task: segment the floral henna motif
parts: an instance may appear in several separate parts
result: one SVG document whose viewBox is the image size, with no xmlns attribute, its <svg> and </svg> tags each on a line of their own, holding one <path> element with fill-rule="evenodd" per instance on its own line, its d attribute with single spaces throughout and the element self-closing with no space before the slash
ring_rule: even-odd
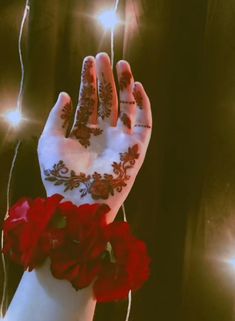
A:
<svg viewBox="0 0 235 321">
<path fill-rule="evenodd" d="M 63 128 L 64 128 L 69 124 L 71 113 L 72 115 L 72 103 L 70 100 L 70 102 L 64 105 L 62 109 L 62 114 L 61 112 L 60 118 L 63 119 L 62 129 Z"/>
<path fill-rule="evenodd" d="M 123 90 L 129 86 L 130 85 L 132 76 L 130 72 L 129 71 L 126 71 L 122 72 L 122 73 L 119 80 L 119 85 L 121 90 Z"/>
<path fill-rule="evenodd" d="M 122 113 L 121 116 L 121 118 L 120 118 L 123 124 L 129 129 L 131 129 L 131 120 L 127 114 L 126 113 Z"/>
<path fill-rule="evenodd" d="M 107 199 L 111 195 L 113 196 L 115 191 L 120 192 L 122 191 L 122 188 L 126 186 L 126 181 L 128 181 L 130 177 L 127 173 L 127 170 L 134 167 L 136 161 L 139 157 L 138 149 L 138 145 L 136 144 L 131 147 L 129 147 L 127 152 L 120 153 L 120 163 L 114 162 L 112 163 L 113 171 L 114 175 L 110 174 L 100 174 L 96 172 L 90 175 L 86 175 L 85 173 L 76 174 L 75 171 L 68 169 L 63 161 L 61 160 L 50 169 L 44 170 L 45 179 L 55 185 L 64 185 L 65 187 L 64 192 L 75 189 L 76 188 L 80 188 L 79 192 L 80 192 L 82 198 L 88 194 L 91 194 L 92 198 L 96 200 L 101 199 Z"/>
<path fill-rule="evenodd" d="M 82 73 L 82 87 L 80 93 L 79 104 L 79 108 L 77 112 L 76 119 L 75 128 L 72 133 L 79 141 L 82 146 L 87 147 L 90 145 L 90 141 L 91 135 L 97 136 L 101 134 L 102 130 L 98 128 L 89 128 L 87 125 L 89 118 L 92 114 L 94 110 L 95 104 L 95 99 L 94 94 L 95 96 L 94 78 L 93 74 L 89 71 L 93 68 L 93 62 L 94 61 L 90 60 L 85 61 Z"/>
<path fill-rule="evenodd" d="M 92 133 L 95 137 L 96 136 L 100 135 L 103 131 L 102 129 L 98 128 L 90 128 L 88 127 L 84 124 L 78 124 L 77 123 L 76 128 L 73 132 L 73 133 L 78 140 L 79 140 L 80 144 L 84 146 L 86 149 L 90 144 L 90 140 Z"/>
<path fill-rule="evenodd" d="M 111 112 L 113 95 L 113 92 L 111 83 L 107 82 L 104 77 L 104 73 L 102 73 L 102 79 L 99 84 L 98 91 L 99 89 L 99 97 L 100 103 L 98 113 L 99 117 L 100 117 L 103 119 L 110 116 Z"/>
<path fill-rule="evenodd" d="M 140 91 L 134 89 L 133 94 L 134 97 L 137 105 L 140 109 L 143 109 L 143 98 Z"/>
</svg>

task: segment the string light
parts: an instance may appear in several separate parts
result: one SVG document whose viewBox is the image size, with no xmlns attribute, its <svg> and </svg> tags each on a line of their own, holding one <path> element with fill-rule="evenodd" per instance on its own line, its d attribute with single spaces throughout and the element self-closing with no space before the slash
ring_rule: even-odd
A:
<svg viewBox="0 0 235 321">
<path fill-rule="evenodd" d="M 117 15 L 115 10 L 107 10 L 109 11 L 105 11 L 100 14 L 99 13 L 98 19 L 102 25 L 103 25 L 104 29 L 109 30 L 107 29 L 113 30 L 117 25 L 120 21 Z"/>
<path fill-rule="evenodd" d="M 18 127 L 22 121 L 23 119 L 22 113 L 17 109 L 15 110 L 9 111 L 4 114 L 4 119 L 13 127 Z"/>
<path fill-rule="evenodd" d="M 102 11 L 101 13 L 96 16 L 96 17 L 100 23 L 107 32 L 107 30 L 111 31 L 111 65 L 113 69 L 114 61 L 114 32 L 117 25 L 121 22 L 117 14 L 118 4 L 119 6 L 119 0 L 116 0 L 115 3 L 114 8 L 112 9 Z"/>
<path fill-rule="evenodd" d="M 98 15 L 98 19 L 99 21 L 103 26 L 105 30 L 110 30 L 111 32 L 111 65 L 113 69 L 114 61 L 114 31 L 116 26 L 120 23 L 120 19 L 116 13 L 118 8 L 119 2 L 119 0 L 116 0 L 115 3 L 114 9 L 112 10 L 103 11 L 102 13 Z M 130 316 L 132 300 L 132 294 L 131 289 L 128 294 L 128 303 L 126 317 L 125 321 L 128 321 Z M 123 202 L 122 206 L 123 218 L 124 222 L 127 222 L 127 217 L 126 212 L 125 205 Z"/>
<path fill-rule="evenodd" d="M 21 47 L 22 37 L 24 25 L 26 20 L 29 9 L 29 0 L 26 0 L 25 8 L 20 28 L 18 43 L 19 56 L 20 60 L 21 70 L 21 78 L 19 94 L 17 100 L 17 107 L 15 110 L 9 111 L 4 114 L 4 118 L 11 126 L 15 127 L 19 126 L 24 119 L 22 113 L 22 108 L 21 104 L 22 100 L 22 95 L 24 80 L 24 66 Z M 120 23 L 120 19 L 116 13 L 118 6 L 120 0 L 116 0 L 115 5 L 113 10 L 104 11 L 98 15 L 98 19 L 103 26 L 105 30 L 111 30 L 111 62 L 112 68 L 114 63 L 114 31 L 116 26 Z M 7 191 L 7 206 L 6 217 L 8 216 L 9 206 L 9 197 L 11 181 L 12 176 L 18 152 L 21 143 L 19 140 L 16 146 L 14 155 L 9 175 Z M 1 315 L 3 318 L 3 309 L 5 298 L 6 293 L 7 277 L 5 261 L 3 254 L 2 259 L 4 274 L 4 284 L 3 295 L 1 305 Z M 129 319 L 131 308 L 132 294 L 129 290 L 128 299 L 128 306 L 127 310 L 126 321 L 130 320 Z M 122 205 L 123 215 L 124 221 L 127 222 L 127 219 L 124 202 Z M 1 234 L 1 245 L 3 245 L 3 234 Z M 235 266 L 235 258 L 234 260 L 234 268 Z"/>
<path fill-rule="evenodd" d="M 120 22 L 120 20 L 116 12 L 117 12 L 118 7 L 119 3 L 119 0 L 115 1 L 114 9 L 104 11 L 97 16 L 97 17 L 99 21 L 102 25 L 105 30 L 110 30 L 111 32 L 110 45 L 111 43 L 111 65 L 113 69 L 114 63 L 114 34 L 115 28 Z M 133 292 L 129 291 L 128 296 L 128 303 L 126 317 L 125 321 L 128 321 L 130 317 L 131 308 L 132 302 L 132 293 Z M 123 203 L 122 205 L 123 219 L 126 223 L 127 221 L 127 217 L 125 208 L 125 204 Z"/>
<path fill-rule="evenodd" d="M 30 8 L 29 4 L 29 0 L 26 0 L 22 19 L 19 32 L 18 43 L 18 50 L 21 69 L 21 75 L 20 86 L 18 95 L 17 100 L 17 106 L 15 110 L 10 111 L 6 112 L 3 116 L 5 120 L 9 122 L 13 127 L 17 127 L 21 123 L 23 119 L 22 112 L 22 97 L 24 81 L 24 65 L 22 51 L 22 38 L 25 22 Z M 17 158 L 18 153 L 21 143 L 20 139 L 16 145 L 14 151 L 13 159 L 12 160 L 8 178 L 7 186 L 6 201 L 7 202 L 6 207 L 6 213 L 4 219 L 5 220 L 8 216 L 10 205 L 10 195 L 11 183 L 15 165 Z M 8 279 L 7 278 L 7 271 L 5 258 L 3 253 L 1 253 L 1 257 L 3 270 L 3 283 L 2 298 L 0 308 L 0 317 L 4 317 L 4 306 L 7 305 L 7 299 L 6 292 Z M 1 250 L 3 247 L 3 231 L 1 231 Z"/>
<path fill-rule="evenodd" d="M 25 6 L 21 23 L 19 32 L 18 45 L 18 50 L 21 69 L 21 78 L 19 91 L 17 99 L 17 105 L 15 109 L 16 110 L 8 111 L 4 114 L 3 115 L 4 120 L 8 122 L 12 127 L 18 127 L 21 123 L 23 119 L 22 110 L 22 97 L 24 81 L 24 71 L 25 73 L 24 66 L 21 44 L 22 44 L 22 39 L 24 27 L 27 16 L 30 9 L 29 2 L 29 0 L 26 0 Z"/>
</svg>

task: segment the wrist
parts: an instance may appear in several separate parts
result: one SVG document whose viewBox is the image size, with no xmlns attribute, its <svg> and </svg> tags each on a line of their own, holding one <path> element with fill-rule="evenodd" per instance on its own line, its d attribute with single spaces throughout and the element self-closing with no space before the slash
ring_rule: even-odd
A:
<svg viewBox="0 0 235 321">
<path fill-rule="evenodd" d="M 81 197 L 80 196 L 77 192 L 78 191 L 71 191 L 63 192 L 63 190 L 59 191 L 58 192 L 58 188 L 48 187 L 50 188 L 46 188 L 46 193 L 47 197 L 50 197 L 58 193 L 62 196 L 63 196 L 62 202 L 70 201 L 71 202 L 77 206 L 79 206 L 85 204 L 91 204 L 89 205 L 96 204 L 105 204 L 109 206 L 110 210 L 107 214 L 107 222 L 110 223 L 114 220 L 117 214 L 125 199 L 122 195 L 120 195 L 120 199 L 114 198 L 110 198 L 106 200 L 94 200 L 91 196 Z"/>
<path fill-rule="evenodd" d="M 133 236 L 127 223 L 121 222 L 106 223 L 106 215 L 110 209 L 106 204 L 89 204 L 77 206 L 70 202 L 62 202 L 63 196 L 56 194 L 46 199 L 38 198 L 34 200 L 22 199 L 10 209 L 9 216 L 4 223 L 4 253 L 9 255 L 15 261 L 23 265 L 25 269 L 31 271 L 39 267 L 49 259 L 51 262 L 50 267 L 51 271 L 49 281 L 54 277 L 60 280 L 64 280 L 78 292 L 83 289 L 93 285 L 94 295 L 99 302 L 106 302 L 126 298 L 130 290 L 137 289 L 148 279 L 149 270 L 149 260 L 145 244 Z"/>
<path fill-rule="evenodd" d="M 50 262 L 48 259 L 42 266 L 34 270 L 36 282 L 44 289 L 42 294 L 46 301 L 47 302 L 53 300 L 54 304 L 50 305 L 50 309 L 54 314 L 56 309 L 56 317 L 55 321 L 62 321 L 66 320 L 73 321 L 91 321 L 93 318 L 96 302 L 95 298 L 94 298 L 92 285 L 89 286 L 78 291 L 75 290 L 67 280 L 60 280 L 55 278 L 52 274 L 50 268 Z"/>
<path fill-rule="evenodd" d="M 34 321 L 66 321 L 92 321 L 94 313 L 96 302 L 93 296 L 92 286 L 90 286 L 84 289 L 77 291 L 66 281 L 56 279 L 52 276 L 49 265 L 49 261 L 47 261 L 39 268 L 35 269 L 31 272 L 25 272 L 4 319 L 6 321 L 14 320 L 15 321 L 29 320 Z"/>
</svg>

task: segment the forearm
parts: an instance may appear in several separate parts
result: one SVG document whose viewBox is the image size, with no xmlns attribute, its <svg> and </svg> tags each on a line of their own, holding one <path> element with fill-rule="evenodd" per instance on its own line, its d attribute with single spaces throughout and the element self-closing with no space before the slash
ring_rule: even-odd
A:
<svg viewBox="0 0 235 321">
<path fill-rule="evenodd" d="M 92 321 L 94 313 L 96 302 L 93 297 L 92 286 L 76 291 L 68 281 L 63 280 L 59 280 L 53 277 L 50 270 L 49 262 L 45 262 L 43 266 L 30 272 L 25 272 L 21 280 L 15 295 L 3 320 L 4 321 L 42 321 Z"/>
<path fill-rule="evenodd" d="M 20 227 L 27 241 L 27 246 L 19 246 L 22 242 L 13 242 L 16 249 L 16 256 L 23 251 L 28 255 L 17 258 L 23 266 L 34 270 L 24 274 L 4 321 L 92 321 L 95 307 L 91 283 L 93 283 L 95 296 L 98 301 L 105 302 L 126 298 L 130 290 L 138 289 L 149 276 L 149 261 L 145 245 L 131 235 L 130 229 L 126 223 L 112 223 L 118 210 L 130 191 L 136 176 L 143 162 L 151 133 L 151 113 L 149 100 L 141 84 L 135 83 L 128 63 L 122 60 L 117 67 L 120 89 L 120 118 L 118 118 L 118 100 L 110 60 L 106 54 L 101 53 L 95 57 L 86 57 L 83 64 L 81 87 L 78 106 L 70 132 L 68 127 L 71 119 L 71 98 L 65 93 L 61 93 L 49 116 L 39 141 L 38 152 L 42 179 L 48 195 L 65 194 L 65 199 L 79 206 L 81 212 L 63 213 L 59 211 L 64 205 L 57 205 L 58 212 L 53 213 L 45 206 L 45 200 L 20 205 L 24 215 L 18 216 L 18 209 L 13 212 L 15 220 L 8 222 L 8 232 L 14 231 L 19 240 L 26 240 L 19 236 Z M 70 281 L 63 281 L 53 277 L 48 263 L 37 269 L 40 255 L 51 258 L 53 276 Z M 95 203 L 107 203 L 98 207 L 97 212 L 92 212 L 96 207 Z M 45 239 L 49 242 L 44 249 L 40 241 Z M 36 228 L 40 215 L 42 216 L 38 231 Z M 60 221 L 53 222 L 55 213 Z M 30 235 L 27 235 L 28 231 L 24 226 L 30 227 Z M 12 255 L 10 246 L 6 252 Z M 38 258 L 33 255 L 39 250 Z M 73 287 L 84 290 L 75 291 Z M 33 205 L 37 210 L 31 211 Z M 38 202 L 42 209 L 38 209 Z M 136 98 L 132 95 L 134 90 Z M 35 242 L 30 244 L 32 238 Z M 47 222 L 47 217 L 52 219 Z"/>
<path fill-rule="evenodd" d="M 96 304 L 96 301 L 93 295 L 92 285 L 78 291 L 75 290 L 70 282 L 66 280 L 61 280 L 54 277 L 51 272 L 49 258 L 39 267 L 32 270 L 34 271 L 24 273 L 12 301 L 3 320 L 1 321 L 42 321 L 92 321 Z M 62 200 L 65 201 L 71 201 L 75 204 L 80 205 L 76 198 L 68 197 Z M 47 191 L 46 192 L 48 197 L 51 194 Z M 52 191 L 51 195 L 57 191 Z"/>
<path fill-rule="evenodd" d="M 34 247 L 33 252 L 28 252 L 20 256 L 25 258 L 33 254 L 28 253 L 35 253 L 36 256 L 31 256 L 30 262 L 34 262 L 32 266 L 28 262 L 25 266 L 25 268 L 33 269 L 33 271 L 24 273 L 14 297 L 5 316 L 4 321 L 23 321 L 27 320 L 32 321 L 92 321 L 94 313 L 96 302 L 93 294 L 92 281 L 80 286 L 84 289 L 76 291 L 70 282 L 66 280 L 57 279 L 55 274 L 51 272 L 50 265 L 50 259 L 47 259 L 42 266 L 37 266 L 36 261 L 36 257 L 40 256 L 40 247 Z M 39 233 L 43 220 L 43 215 L 46 218 L 48 214 L 46 208 L 39 210 L 43 213 L 41 221 L 37 222 L 39 231 L 33 230 L 26 236 L 28 241 L 33 247 L 34 237 L 30 233 L 36 234 Z M 51 246 L 56 239 L 48 231 L 50 240 L 47 244 Z M 60 203 L 61 198 L 55 195 L 55 197 L 47 198 L 51 200 L 53 199 Z M 26 203 L 18 205 L 17 209 L 27 208 Z M 71 200 L 71 197 L 66 197 L 61 203 Z M 85 239 L 83 244 L 89 246 L 89 240 Z M 29 223 L 32 220 L 25 214 Z M 19 237 L 25 239 L 25 233 Z M 78 234 L 76 237 L 82 242 Z M 78 208 L 73 205 L 73 210 Z M 73 272 L 67 269 L 68 273 Z M 77 216 L 77 212 L 72 212 Z M 69 248 L 64 251 L 70 251 Z M 78 203 L 75 199 L 74 203 Z M 6 236 L 8 232 L 5 230 Z M 61 247 L 59 251 L 63 251 Z M 65 274 L 63 279 L 66 279 Z M 79 223 L 76 229 L 79 227 Z M 85 225 L 83 228 L 87 228 Z"/>
</svg>

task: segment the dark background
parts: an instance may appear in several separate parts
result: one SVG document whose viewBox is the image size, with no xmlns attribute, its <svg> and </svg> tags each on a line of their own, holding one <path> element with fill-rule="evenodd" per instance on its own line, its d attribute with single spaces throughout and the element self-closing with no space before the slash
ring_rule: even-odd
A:
<svg viewBox="0 0 235 321">
<path fill-rule="evenodd" d="M 159 320 L 164 321 L 234 321 L 235 272 L 224 260 L 235 256 L 235 118 L 235 2 L 231 0 L 135 0 L 120 0 L 118 12 L 124 18 L 132 15 L 134 19 L 134 28 L 121 26 L 116 30 L 115 47 L 115 60 L 125 58 L 131 63 L 135 78 L 143 83 L 151 100 L 154 124 L 153 134 L 145 163 L 125 204 L 129 221 L 137 235 L 147 242 L 152 259 L 152 273 L 150 279 L 141 290 L 134 295 L 130 320 L 141 321 Z M 94 55 L 100 51 L 110 52 L 108 35 L 104 35 L 96 20 L 88 16 L 107 4 L 113 5 L 114 1 L 68 0 L 31 0 L 30 14 L 24 30 L 23 49 L 25 64 L 25 77 L 23 103 L 24 113 L 35 121 L 19 133 L 12 133 L 2 120 L 0 126 L 0 207 L 3 219 L 6 208 L 6 188 L 9 169 L 17 139 L 22 138 L 12 182 L 11 203 L 15 202 L 19 197 L 45 195 L 40 179 L 36 151 L 37 139 L 50 109 L 60 91 L 66 91 L 77 101 L 82 59 L 86 55 Z M 17 0 L 0 0 L 0 113 L 16 103 L 21 75 L 17 48 L 18 34 L 25 1 Z M 127 302 L 98 305 L 95 320 L 110 321 L 124 320 Z M 22 270 L 8 262 L 9 279 L 8 294 L 10 300 L 19 281 Z"/>
</svg>

